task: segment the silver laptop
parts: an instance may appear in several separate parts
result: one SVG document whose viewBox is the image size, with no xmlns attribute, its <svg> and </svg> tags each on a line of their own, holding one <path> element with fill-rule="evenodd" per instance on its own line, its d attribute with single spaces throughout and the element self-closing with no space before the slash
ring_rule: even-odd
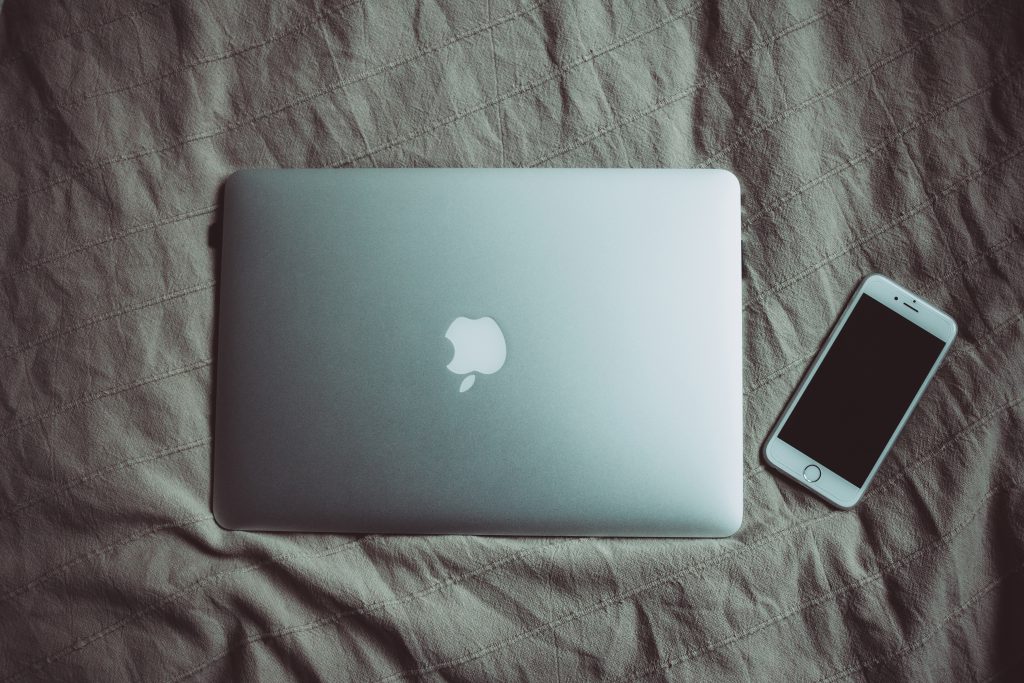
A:
<svg viewBox="0 0 1024 683">
<path fill-rule="evenodd" d="M 213 509 L 219 524 L 236 529 L 347 532 L 639 536 L 727 536 L 740 526 L 742 515 L 742 444 L 740 194 L 737 179 L 726 171 L 555 169 L 349 169 L 341 170 L 244 170 L 229 178 L 225 192 L 219 297 Z"/>
</svg>

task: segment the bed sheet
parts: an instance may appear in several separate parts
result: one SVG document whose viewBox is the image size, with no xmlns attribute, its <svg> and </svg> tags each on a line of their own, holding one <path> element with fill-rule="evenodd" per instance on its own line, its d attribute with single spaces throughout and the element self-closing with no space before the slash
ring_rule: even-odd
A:
<svg viewBox="0 0 1024 683">
<path fill-rule="evenodd" d="M 1024 364 L 1024 295 L 1022 77 L 1024 5 L 1007 1 L 900 3 L 865 0 L 746 2 L 289 0 L 249 3 L 238 0 L 7 0 L 0 16 L 0 680 L 264 680 L 915 679 L 961 680 L 1012 677 L 1020 666 L 1024 613 L 1022 472 Z M 371 166 L 716 166 L 734 171 L 743 185 L 746 521 L 736 537 L 720 540 L 348 536 L 228 532 L 211 519 L 210 500 L 217 218 L 220 184 L 237 168 Z M 957 319 L 961 336 L 864 502 L 852 512 L 837 511 L 764 469 L 760 444 L 858 280 L 880 271 L 931 299 Z"/>
</svg>

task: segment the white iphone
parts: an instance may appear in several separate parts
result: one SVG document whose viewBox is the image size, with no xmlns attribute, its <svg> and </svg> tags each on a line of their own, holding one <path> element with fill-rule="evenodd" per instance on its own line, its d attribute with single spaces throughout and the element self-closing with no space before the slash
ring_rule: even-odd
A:
<svg viewBox="0 0 1024 683">
<path fill-rule="evenodd" d="M 867 277 L 859 286 L 764 445 L 764 456 L 770 465 L 840 508 L 849 509 L 861 499 L 953 342 L 958 328 L 952 318 L 887 278 L 877 274 Z"/>
</svg>

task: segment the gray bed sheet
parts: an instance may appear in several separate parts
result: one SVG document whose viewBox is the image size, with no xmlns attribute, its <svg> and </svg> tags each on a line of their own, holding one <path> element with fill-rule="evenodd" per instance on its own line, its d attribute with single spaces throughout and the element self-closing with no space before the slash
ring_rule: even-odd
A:
<svg viewBox="0 0 1024 683">
<path fill-rule="evenodd" d="M 1024 647 L 1024 510 L 1021 489 L 1024 424 L 1024 295 L 1022 74 L 1024 9 L 1019 1 L 896 3 L 871 0 L 747 2 L 290 0 L 250 3 L 234 0 L 7 0 L 0 16 L 0 680 L 279 680 L 878 679 L 967 680 L 1018 677 Z M 209 513 L 217 250 L 211 237 L 222 181 L 237 167 L 351 166 L 717 166 L 735 171 L 744 188 L 745 524 L 736 537 L 717 541 L 304 535 L 228 532 Z M 839 512 L 764 469 L 760 444 L 856 282 L 877 270 L 920 292 L 958 319 L 961 337 L 862 505 Z"/>
</svg>

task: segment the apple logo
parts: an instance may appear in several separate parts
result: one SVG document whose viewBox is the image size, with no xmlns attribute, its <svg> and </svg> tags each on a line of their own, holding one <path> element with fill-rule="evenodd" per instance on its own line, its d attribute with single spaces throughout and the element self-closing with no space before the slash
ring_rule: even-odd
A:
<svg viewBox="0 0 1024 683">
<path fill-rule="evenodd" d="M 467 391 L 474 385 L 477 373 L 488 375 L 496 372 L 502 368 L 505 362 L 507 353 L 505 338 L 500 328 L 493 318 L 485 317 L 474 319 L 459 316 L 452 322 L 445 333 L 445 337 L 451 342 L 455 353 L 446 368 L 457 375 L 468 375 L 462 380 L 459 390 L 460 394 Z"/>
</svg>

